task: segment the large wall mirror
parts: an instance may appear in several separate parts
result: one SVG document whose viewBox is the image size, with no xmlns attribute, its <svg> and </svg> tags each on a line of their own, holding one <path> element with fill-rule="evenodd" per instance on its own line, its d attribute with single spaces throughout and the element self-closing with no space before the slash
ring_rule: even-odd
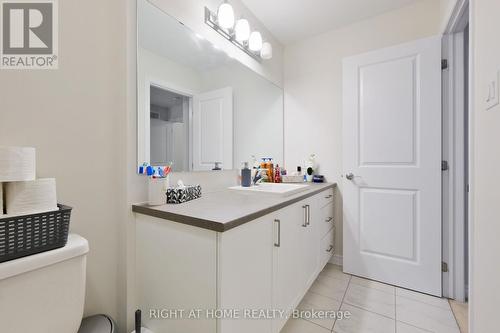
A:
<svg viewBox="0 0 500 333">
<path fill-rule="evenodd" d="M 138 102 L 138 164 L 147 163 L 154 166 L 163 166 L 172 163 L 172 171 L 192 171 L 213 170 L 217 164 L 221 169 L 240 169 L 242 162 L 252 161 L 252 155 L 257 158 L 272 157 L 279 164 L 283 164 L 283 90 L 229 56 L 161 10 L 145 0 L 138 0 L 137 98 Z"/>
</svg>

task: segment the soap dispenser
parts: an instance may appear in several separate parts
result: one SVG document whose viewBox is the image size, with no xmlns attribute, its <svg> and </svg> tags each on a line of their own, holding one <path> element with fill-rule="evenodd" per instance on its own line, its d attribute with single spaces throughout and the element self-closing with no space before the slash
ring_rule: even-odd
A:
<svg viewBox="0 0 500 333">
<path fill-rule="evenodd" d="M 241 174 L 242 178 L 241 182 L 241 186 L 244 187 L 250 187 L 251 185 L 251 177 L 252 179 L 251 173 L 251 169 L 249 168 L 249 164 L 248 162 L 244 162 L 243 169 L 242 167 Z"/>
</svg>

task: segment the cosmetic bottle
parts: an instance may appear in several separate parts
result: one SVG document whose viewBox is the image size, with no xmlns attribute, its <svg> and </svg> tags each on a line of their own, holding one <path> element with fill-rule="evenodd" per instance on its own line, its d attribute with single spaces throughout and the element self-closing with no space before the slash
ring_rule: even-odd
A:
<svg viewBox="0 0 500 333">
<path fill-rule="evenodd" d="M 268 170 L 268 174 L 269 182 L 274 182 L 274 167 L 273 160 L 272 158 L 268 158 L 267 168 Z"/>
<path fill-rule="evenodd" d="M 252 179 L 251 173 L 251 169 L 249 168 L 249 164 L 248 162 L 244 162 L 244 165 L 241 171 L 241 186 L 244 187 L 250 187 L 251 185 L 251 177 Z"/>
<path fill-rule="evenodd" d="M 281 183 L 282 181 L 281 174 L 281 170 L 278 164 L 277 164 L 275 169 L 274 172 L 274 183 Z"/>
</svg>

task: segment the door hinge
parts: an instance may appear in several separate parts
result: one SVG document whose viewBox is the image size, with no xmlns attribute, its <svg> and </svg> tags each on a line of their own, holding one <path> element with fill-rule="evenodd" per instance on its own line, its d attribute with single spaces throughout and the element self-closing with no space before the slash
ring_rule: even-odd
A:
<svg viewBox="0 0 500 333">
<path fill-rule="evenodd" d="M 446 262 L 442 262 L 442 272 L 448 272 L 448 264 Z"/>
<path fill-rule="evenodd" d="M 448 69 L 448 60 L 446 59 L 442 59 L 441 62 L 441 69 L 443 70 Z"/>
<path fill-rule="evenodd" d="M 448 170 L 449 168 L 448 162 L 444 160 L 443 160 L 441 164 L 441 170 L 444 171 Z"/>
</svg>

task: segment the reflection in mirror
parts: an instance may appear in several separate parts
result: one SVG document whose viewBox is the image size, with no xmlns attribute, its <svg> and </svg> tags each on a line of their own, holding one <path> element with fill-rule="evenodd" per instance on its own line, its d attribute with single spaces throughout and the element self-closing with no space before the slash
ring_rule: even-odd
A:
<svg viewBox="0 0 500 333">
<path fill-rule="evenodd" d="M 138 7 L 137 94 L 138 106 L 138 164 L 148 163 L 154 166 L 162 166 L 173 162 L 172 171 L 188 171 L 211 170 L 217 165 L 224 169 L 240 168 L 242 162 L 252 161 L 252 156 L 259 158 L 274 158 L 275 163 L 282 165 L 283 159 L 283 93 L 281 89 L 212 45 L 212 44 L 145 0 L 138 0 Z"/>
<path fill-rule="evenodd" d="M 171 160 L 176 162 L 172 167 L 172 171 L 183 171 L 187 169 L 189 152 L 189 126 L 188 122 L 189 116 L 189 97 L 175 93 L 157 86 L 150 85 L 150 161 L 151 165 L 168 165 Z"/>
</svg>

